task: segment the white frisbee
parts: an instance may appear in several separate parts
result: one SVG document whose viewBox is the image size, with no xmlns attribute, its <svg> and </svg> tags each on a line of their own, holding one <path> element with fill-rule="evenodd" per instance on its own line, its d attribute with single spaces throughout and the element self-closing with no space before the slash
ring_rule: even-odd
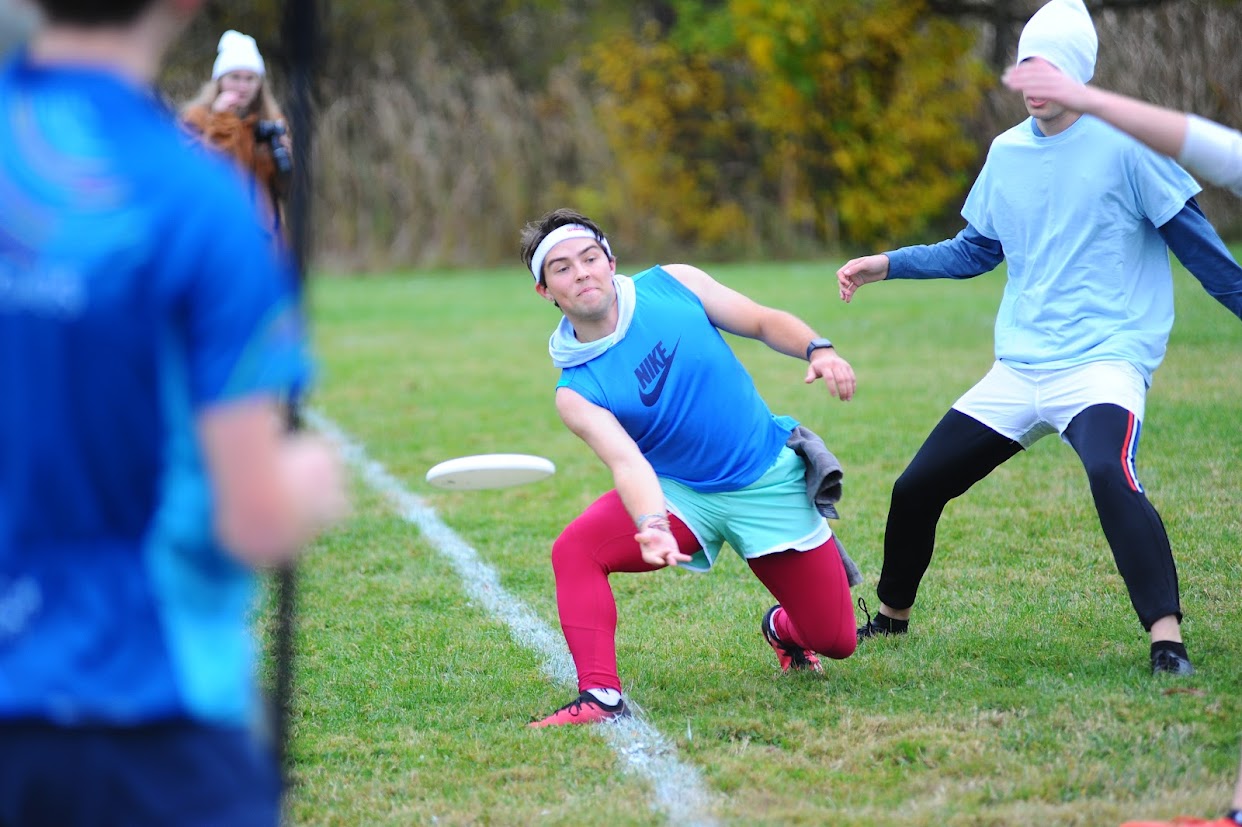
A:
<svg viewBox="0 0 1242 827">
<path fill-rule="evenodd" d="M 444 461 L 431 468 L 426 475 L 427 482 L 438 487 L 462 490 L 470 490 L 509 487 L 542 480 L 555 472 L 555 465 L 548 459 L 534 455 L 497 453 L 466 456 Z"/>
</svg>

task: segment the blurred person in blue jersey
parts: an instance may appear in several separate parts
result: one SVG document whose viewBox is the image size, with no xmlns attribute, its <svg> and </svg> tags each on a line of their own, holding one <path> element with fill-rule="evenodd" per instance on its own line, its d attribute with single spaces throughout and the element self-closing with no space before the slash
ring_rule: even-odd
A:
<svg viewBox="0 0 1242 827">
<path fill-rule="evenodd" d="M 0 825 L 222 825 L 271 827 L 279 822 L 281 784 L 272 744 L 265 742 L 252 627 L 256 569 L 285 562 L 348 509 L 339 461 L 326 442 L 284 433 L 278 400 L 310 372 L 290 266 L 275 259 L 235 173 L 191 146 L 151 88 L 164 55 L 203 3 L 198 0 L 38 0 L 46 22 L 0 68 Z"/>
<path fill-rule="evenodd" d="M 857 630 L 860 639 L 905 633 L 920 583 L 932 560 L 937 524 L 947 503 L 1038 440 L 1055 432 L 1077 452 L 1086 472 L 1099 520 L 1139 621 L 1149 635 L 1152 674 L 1190 675 L 1194 670 L 1181 635 L 1182 608 L 1177 572 L 1167 532 L 1136 471 L 1148 388 L 1165 354 L 1174 316 L 1171 252 L 1230 311 L 1242 318 L 1242 271 L 1194 199 L 1201 187 L 1181 167 L 1101 120 L 1028 93 L 1023 99 L 1031 117 L 996 137 L 961 212 L 968 225 L 954 239 L 853 259 L 837 270 L 840 297 L 848 303 L 860 286 L 887 279 L 972 278 L 1007 262 L 1007 281 L 995 324 L 995 363 L 988 374 L 954 403 L 894 484 L 884 542 L 884 562 L 877 590 L 880 610 Z M 1098 46 L 1096 31 L 1083 0 L 1051 0 L 1033 15 L 1020 35 L 1018 63 L 1053 66 L 1083 84 L 1093 76 Z"/>
</svg>

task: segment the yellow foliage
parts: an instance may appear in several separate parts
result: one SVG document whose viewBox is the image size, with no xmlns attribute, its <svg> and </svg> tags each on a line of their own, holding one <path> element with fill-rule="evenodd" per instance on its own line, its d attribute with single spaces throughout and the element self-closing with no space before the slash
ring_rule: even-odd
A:
<svg viewBox="0 0 1242 827">
<path fill-rule="evenodd" d="M 723 5 L 704 4 L 699 19 L 717 23 L 717 40 L 674 30 L 665 36 L 649 28 L 636 37 L 613 37 L 592 51 L 585 63 L 605 92 L 599 104 L 600 121 L 619 162 L 611 188 L 621 196 L 627 215 L 642 214 L 671 239 L 706 246 L 755 235 L 754 222 L 761 215 L 770 224 L 787 223 L 790 235 L 818 245 L 840 241 L 877 245 L 910 236 L 960 198 L 979 150 L 966 135 L 965 122 L 980 100 L 986 73 L 969 59 L 971 36 L 965 29 L 927 15 L 924 0 L 873 0 L 850 2 L 782 0 L 731 0 Z"/>
</svg>

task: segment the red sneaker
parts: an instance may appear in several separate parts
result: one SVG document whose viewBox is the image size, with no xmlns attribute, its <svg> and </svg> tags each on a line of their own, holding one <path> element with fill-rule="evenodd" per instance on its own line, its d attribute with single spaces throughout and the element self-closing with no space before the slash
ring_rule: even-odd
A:
<svg viewBox="0 0 1242 827">
<path fill-rule="evenodd" d="M 1237 827 L 1237 822 L 1225 816 L 1214 820 L 1207 820 L 1198 818 L 1179 816 L 1170 821 L 1135 821 L 1123 823 L 1120 827 Z"/>
<path fill-rule="evenodd" d="M 588 692 L 584 691 L 573 701 L 543 719 L 530 722 L 527 726 L 535 728 L 554 726 L 605 722 L 627 717 L 631 715 L 623 700 L 612 706 L 604 704 Z"/>
<path fill-rule="evenodd" d="M 795 645 L 782 641 L 776 633 L 773 622 L 775 613 L 782 607 L 778 605 L 772 607 L 764 616 L 761 626 L 764 638 L 776 653 L 782 672 L 787 673 L 791 670 L 801 670 L 819 672 L 823 670 L 817 655 L 811 650 L 799 648 Z"/>
</svg>

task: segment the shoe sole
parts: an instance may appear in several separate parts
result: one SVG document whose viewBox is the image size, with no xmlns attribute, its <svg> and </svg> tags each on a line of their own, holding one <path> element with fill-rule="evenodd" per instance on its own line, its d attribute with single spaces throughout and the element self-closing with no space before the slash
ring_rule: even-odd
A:
<svg viewBox="0 0 1242 827">
<path fill-rule="evenodd" d="M 547 718 L 537 721 L 532 721 L 527 724 L 526 728 L 552 728 L 564 726 L 578 726 L 613 723 L 634 717 L 628 706 L 615 713 L 610 713 L 605 717 L 596 718 L 591 720 L 568 720 L 557 722 L 551 721 Z"/>
</svg>

